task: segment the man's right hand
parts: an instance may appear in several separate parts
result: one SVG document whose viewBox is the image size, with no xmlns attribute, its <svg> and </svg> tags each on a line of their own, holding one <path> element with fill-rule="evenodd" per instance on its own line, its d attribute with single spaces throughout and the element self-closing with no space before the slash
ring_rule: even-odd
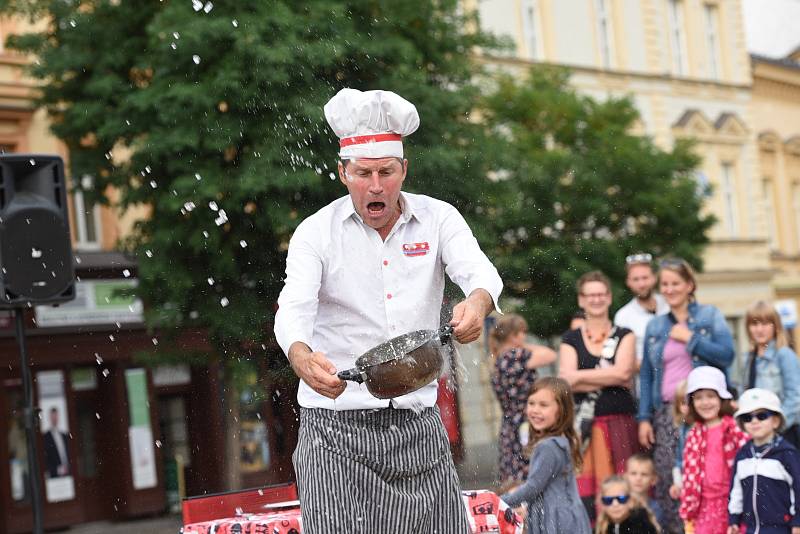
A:
<svg viewBox="0 0 800 534">
<path fill-rule="evenodd" d="M 327 358 L 324 353 L 312 351 L 308 346 L 301 342 L 296 342 L 291 345 L 288 358 L 294 371 L 307 385 L 320 394 L 331 399 L 336 399 L 346 389 L 346 383 L 336 376 L 337 369 Z"/>
<path fill-rule="evenodd" d="M 654 431 L 652 425 L 649 421 L 641 421 L 638 426 L 638 435 L 641 446 L 647 449 L 651 448 L 655 442 L 655 436 Z"/>
</svg>

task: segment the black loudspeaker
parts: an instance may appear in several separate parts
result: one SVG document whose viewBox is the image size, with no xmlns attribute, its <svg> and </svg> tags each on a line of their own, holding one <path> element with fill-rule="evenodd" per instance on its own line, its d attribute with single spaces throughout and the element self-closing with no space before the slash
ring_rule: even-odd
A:
<svg viewBox="0 0 800 534">
<path fill-rule="evenodd" d="M 1 154 L 0 159 L 0 308 L 6 309 L 32 305 L 65 302 L 75 298 L 75 270 L 70 235 L 63 161 L 58 155 Z"/>
</svg>

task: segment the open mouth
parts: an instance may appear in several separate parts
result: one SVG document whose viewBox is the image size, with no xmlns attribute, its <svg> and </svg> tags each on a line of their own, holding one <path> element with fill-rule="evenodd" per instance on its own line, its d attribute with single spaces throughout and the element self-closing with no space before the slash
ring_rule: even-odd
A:
<svg viewBox="0 0 800 534">
<path fill-rule="evenodd" d="M 385 207 L 385 203 L 381 202 L 371 202 L 367 204 L 367 209 L 370 215 L 379 215 L 384 211 Z"/>
</svg>

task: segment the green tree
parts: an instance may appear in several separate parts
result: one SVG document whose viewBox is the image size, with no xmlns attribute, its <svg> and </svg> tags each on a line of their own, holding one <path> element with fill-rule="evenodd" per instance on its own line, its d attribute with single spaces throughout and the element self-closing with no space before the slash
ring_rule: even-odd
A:
<svg viewBox="0 0 800 534">
<path fill-rule="evenodd" d="M 0 13 L 49 22 L 41 31 L 10 38 L 8 46 L 37 57 L 29 72 L 43 84 L 38 102 L 49 112 L 55 133 L 69 147 L 71 176 L 93 175 L 95 184 L 84 193 L 100 202 L 113 203 L 105 192 L 113 191 L 122 210 L 144 205 L 148 211 L 122 246 L 139 259 L 138 291 L 145 304 L 147 322 L 167 336 L 187 328 L 202 328 L 231 374 L 240 361 L 270 356 L 276 366 L 286 365 L 274 346 L 271 325 L 283 274 L 287 242 L 298 222 L 347 190 L 334 178 L 337 142 L 324 120 L 321 107 L 340 88 L 391 89 L 417 104 L 423 125 L 407 144 L 410 163 L 408 189 L 422 190 L 452 202 L 472 216 L 485 184 L 485 158 L 477 147 L 484 128 L 469 119 L 478 92 L 471 78 L 478 70 L 469 53 L 475 46 L 492 47 L 493 41 L 478 31 L 473 19 L 458 13 L 457 0 L 277 0 L 127 2 L 119 0 L 1 0 Z M 162 340 L 156 350 L 186 359 L 175 344 Z M 228 408 L 234 415 L 238 404 L 235 388 L 228 379 Z M 227 457 L 236 458 L 236 442 L 231 442 Z"/>
<path fill-rule="evenodd" d="M 690 142 L 678 141 L 670 151 L 659 148 L 648 138 L 630 133 L 639 115 L 628 98 L 610 98 L 602 102 L 579 94 L 568 85 L 569 73 L 563 69 L 536 67 L 521 80 L 506 76 L 499 77 L 496 88 L 485 102 L 484 116 L 493 129 L 493 175 L 504 190 L 485 206 L 496 240 L 489 250 L 505 282 L 505 296 L 515 298 L 520 312 L 529 319 L 533 332 L 545 335 L 559 334 L 567 327 L 571 314 L 577 309 L 575 283 L 582 273 L 599 268 L 615 282 L 616 305 L 624 303 L 624 256 L 633 252 L 650 252 L 656 257 L 675 254 L 700 267 L 702 247 L 708 242 L 706 232 L 715 220 L 702 212 L 703 197 L 709 193 L 698 186 L 693 171 L 699 160 L 692 152 Z"/>
</svg>

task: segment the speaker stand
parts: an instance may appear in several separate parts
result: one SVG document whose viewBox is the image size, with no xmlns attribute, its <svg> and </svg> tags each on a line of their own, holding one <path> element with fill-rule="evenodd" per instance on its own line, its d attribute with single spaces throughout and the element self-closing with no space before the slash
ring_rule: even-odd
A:
<svg viewBox="0 0 800 534">
<path fill-rule="evenodd" d="M 23 384 L 24 406 L 24 419 L 26 435 L 30 490 L 33 515 L 33 534 L 43 534 L 43 521 L 40 479 L 41 475 L 36 447 L 37 415 L 38 409 L 34 407 L 32 378 L 27 355 L 24 328 L 24 308 L 15 308 L 15 330 L 20 353 L 20 365 Z"/>
</svg>

